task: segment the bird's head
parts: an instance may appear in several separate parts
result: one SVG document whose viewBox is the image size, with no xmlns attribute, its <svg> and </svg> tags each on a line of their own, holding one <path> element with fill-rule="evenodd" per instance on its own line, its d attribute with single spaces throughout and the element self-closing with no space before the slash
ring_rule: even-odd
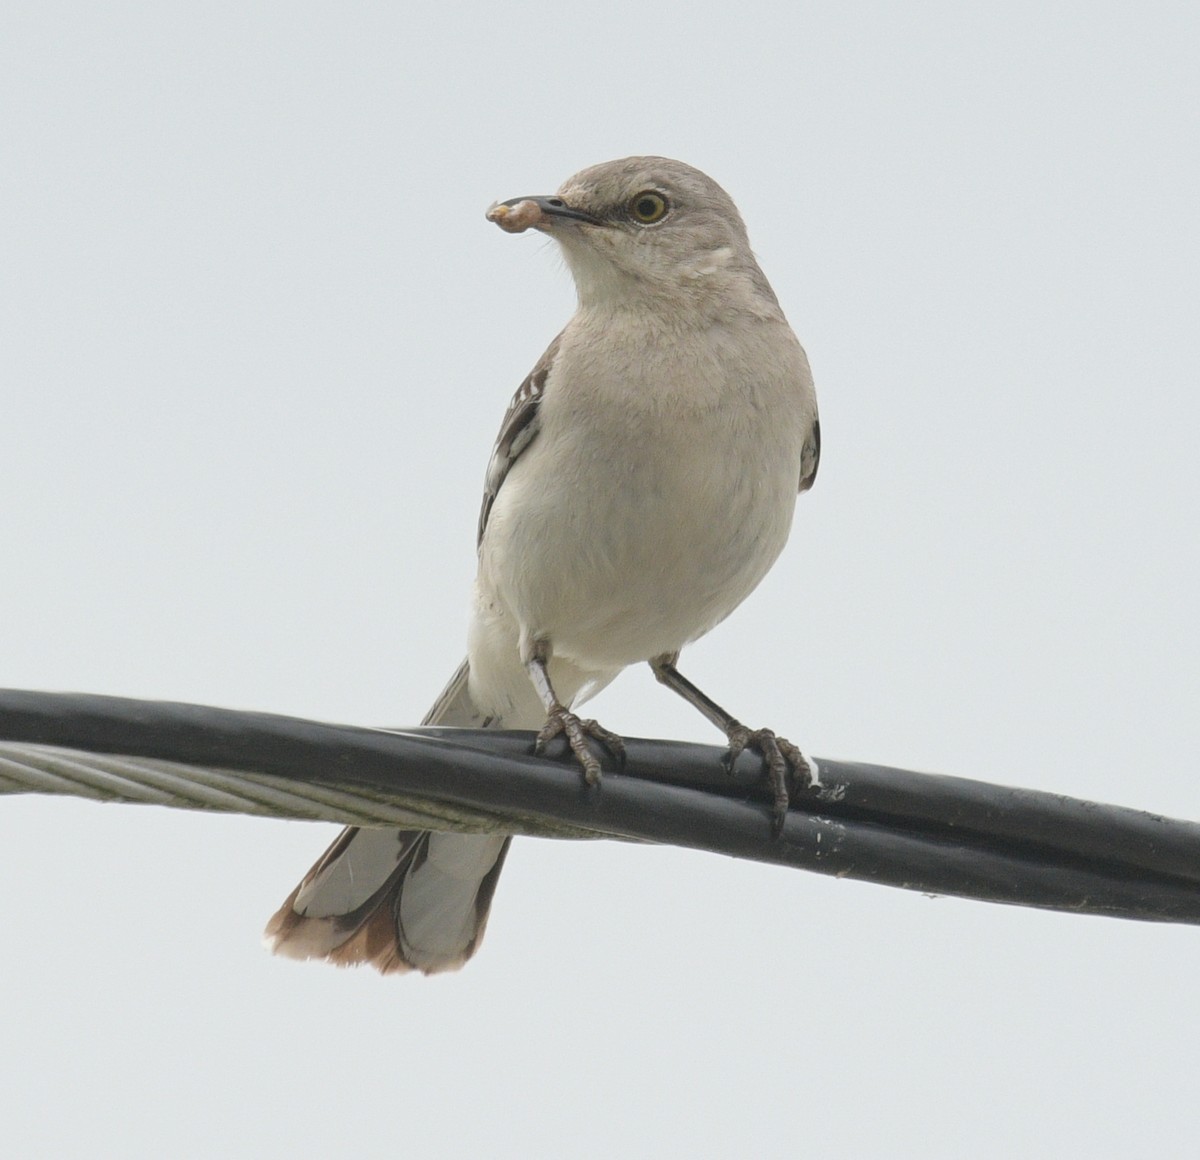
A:
<svg viewBox="0 0 1200 1160">
<path fill-rule="evenodd" d="M 677 302 L 681 309 L 777 309 L 776 301 L 752 254 L 742 219 L 729 195 L 707 175 L 682 162 L 660 157 L 631 157 L 590 167 L 569 178 L 554 195 L 514 198 L 491 206 L 487 218 L 511 233 L 535 228 L 557 240 L 573 274 L 583 308 L 645 307 L 649 298 L 660 308 L 663 302 Z"/>
</svg>

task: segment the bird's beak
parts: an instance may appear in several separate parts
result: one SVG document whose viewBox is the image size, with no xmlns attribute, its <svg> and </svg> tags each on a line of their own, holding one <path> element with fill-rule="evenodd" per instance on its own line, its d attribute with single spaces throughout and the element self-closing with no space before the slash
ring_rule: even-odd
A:
<svg viewBox="0 0 1200 1160">
<path fill-rule="evenodd" d="M 552 226 L 558 221 L 568 221 L 594 225 L 604 224 L 599 219 L 583 211 L 571 207 L 559 196 L 531 196 L 514 198 L 494 204 L 487 212 L 487 218 L 508 232 L 522 232 L 529 228 L 543 229 Z"/>
</svg>

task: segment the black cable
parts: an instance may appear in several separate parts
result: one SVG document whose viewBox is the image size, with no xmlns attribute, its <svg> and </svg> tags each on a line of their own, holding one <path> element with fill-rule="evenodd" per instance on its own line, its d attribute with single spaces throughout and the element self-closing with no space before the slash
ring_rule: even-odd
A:
<svg viewBox="0 0 1200 1160">
<path fill-rule="evenodd" d="M 770 799 L 754 755 L 743 755 L 732 778 L 722 771 L 717 748 L 669 741 L 627 739 L 628 759 L 623 772 L 607 766 L 601 786 L 588 789 L 561 748 L 545 759 L 532 756 L 532 734 L 431 728 L 388 731 L 326 724 L 276 715 L 101 696 L 1 690 L 0 739 L 272 775 L 300 783 L 446 801 L 510 818 L 533 817 L 580 826 L 604 835 L 667 843 L 932 893 L 1118 917 L 1200 924 L 1200 825 L 1041 792 L 863 764 L 821 760 L 821 789 L 796 796 L 781 838 L 772 838 Z"/>
</svg>

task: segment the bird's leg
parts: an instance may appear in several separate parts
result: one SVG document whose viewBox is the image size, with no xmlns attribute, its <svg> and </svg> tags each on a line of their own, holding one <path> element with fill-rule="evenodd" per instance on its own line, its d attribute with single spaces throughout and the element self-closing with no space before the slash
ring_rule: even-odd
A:
<svg viewBox="0 0 1200 1160">
<path fill-rule="evenodd" d="M 773 829 L 777 837 L 781 833 L 789 805 L 789 771 L 792 790 L 808 789 L 819 777 L 819 768 L 814 760 L 806 756 L 797 746 L 768 729 L 749 730 L 679 672 L 676 667 L 678 652 L 654 658 L 649 662 L 657 680 L 685 699 L 726 735 L 730 745 L 723 759 L 726 770 L 731 772 L 739 755 L 746 748 L 757 750 L 763 757 L 768 781 L 774 797 Z"/>
<path fill-rule="evenodd" d="M 565 735 L 572 752 L 582 768 L 587 785 L 596 785 L 602 776 L 600 762 L 587 745 L 586 738 L 591 737 L 598 741 L 623 765 L 625 757 L 625 747 L 621 737 L 602 727 L 594 719 L 580 719 L 559 701 L 550 681 L 547 669 L 549 647 L 547 642 L 539 641 L 534 644 L 532 654 L 525 664 L 533 685 L 547 712 L 547 720 L 537 736 L 534 748 L 535 754 L 542 755 L 548 742 L 560 734 Z"/>
</svg>

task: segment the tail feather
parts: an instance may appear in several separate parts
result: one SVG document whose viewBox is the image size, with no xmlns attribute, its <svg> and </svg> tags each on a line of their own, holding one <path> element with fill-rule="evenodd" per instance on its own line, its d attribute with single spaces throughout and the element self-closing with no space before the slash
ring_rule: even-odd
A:
<svg viewBox="0 0 1200 1160">
<path fill-rule="evenodd" d="M 269 921 L 264 936 L 273 952 L 300 959 L 321 958 L 338 965 L 369 963 L 384 973 L 418 970 L 428 974 L 458 968 L 470 958 L 482 939 L 495 886 L 511 840 L 509 836 L 350 828 L 344 830 Z M 472 701 L 467 685 L 468 665 L 463 662 L 423 723 L 481 727 L 498 723 L 484 717 Z"/>
</svg>

